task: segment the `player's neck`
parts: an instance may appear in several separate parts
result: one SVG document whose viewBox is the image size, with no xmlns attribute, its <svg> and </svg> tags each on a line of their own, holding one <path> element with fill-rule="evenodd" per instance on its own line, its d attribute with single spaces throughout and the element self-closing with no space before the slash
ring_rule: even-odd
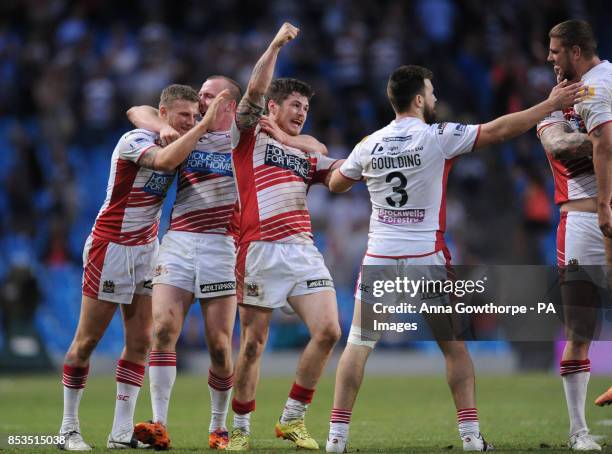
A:
<svg viewBox="0 0 612 454">
<path fill-rule="evenodd" d="M 601 63 L 601 59 L 597 56 L 594 56 L 588 60 L 580 61 L 578 66 L 577 71 L 580 77 L 581 77 L 589 71 L 594 67 Z"/>
<path fill-rule="evenodd" d="M 408 110 L 410 111 L 400 113 L 396 113 L 396 116 L 395 121 L 399 121 L 406 118 L 415 118 L 420 120 L 424 122 L 424 118 L 422 112 L 413 110 Z"/>
</svg>

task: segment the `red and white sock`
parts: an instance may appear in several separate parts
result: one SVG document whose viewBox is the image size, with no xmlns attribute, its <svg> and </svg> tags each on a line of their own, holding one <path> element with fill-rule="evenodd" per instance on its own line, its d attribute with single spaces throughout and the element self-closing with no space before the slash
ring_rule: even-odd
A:
<svg viewBox="0 0 612 454">
<path fill-rule="evenodd" d="M 174 383 L 176 379 L 176 352 L 172 351 L 151 351 L 149 357 L 149 368 L 150 388 L 153 417 L 153 422 L 159 422 L 164 425 L 167 425 L 169 401 Z"/>
<path fill-rule="evenodd" d="M 209 432 L 211 433 L 220 428 L 226 428 L 226 421 L 233 384 L 233 374 L 225 378 L 219 377 L 210 370 L 209 369 L 208 384 L 211 400 L 211 420 L 209 426 Z"/>
<path fill-rule="evenodd" d="M 590 379 L 590 359 L 583 360 L 573 360 L 561 361 L 560 366 L 560 373 L 562 377 L 570 422 L 570 436 L 574 435 L 578 433 L 588 431 L 585 415 L 585 404 L 589 379 Z"/>
<path fill-rule="evenodd" d="M 459 434 L 462 439 L 466 436 L 471 435 L 469 434 L 476 435 L 480 433 L 478 416 L 476 408 L 466 408 L 457 411 L 457 417 Z"/>
<path fill-rule="evenodd" d="M 280 420 L 284 424 L 292 420 L 299 419 L 303 419 L 308 406 L 311 402 L 315 390 L 302 387 L 295 382 L 292 387 L 287 400 Z"/>
<path fill-rule="evenodd" d="M 337 438 L 341 438 L 345 439 L 348 438 L 350 421 L 352 413 L 352 410 L 346 409 L 333 408 L 331 413 L 330 424 L 329 439 Z"/>
<path fill-rule="evenodd" d="M 138 395 L 144 380 L 145 366 L 122 359 L 120 359 L 117 365 L 116 372 L 117 390 L 115 406 L 115 412 L 111 434 L 118 437 L 127 433 L 132 434 L 134 427 L 134 413 Z"/>
<path fill-rule="evenodd" d="M 69 366 L 64 363 L 62 382 L 64 386 L 64 404 L 62 424 L 60 431 L 61 433 L 80 430 L 79 424 L 78 413 L 80 402 L 87 380 L 89 370 L 89 366 L 80 368 Z"/>
<path fill-rule="evenodd" d="M 233 426 L 234 429 L 239 429 L 248 434 L 250 433 L 250 416 L 253 411 L 255 411 L 256 406 L 254 400 L 246 402 L 240 402 L 234 398 L 232 401 L 232 409 L 234 413 Z"/>
</svg>

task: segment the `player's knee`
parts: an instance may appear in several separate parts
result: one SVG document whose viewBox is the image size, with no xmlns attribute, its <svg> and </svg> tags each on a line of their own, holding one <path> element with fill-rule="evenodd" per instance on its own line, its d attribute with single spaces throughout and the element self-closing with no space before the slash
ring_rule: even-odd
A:
<svg viewBox="0 0 612 454">
<path fill-rule="evenodd" d="M 173 324 L 169 321 L 162 321 L 155 324 L 155 342 L 156 348 L 164 348 L 173 347 L 178 334 L 175 329 Z"/>
<path fill-rule="evenodd" d="M 265 345 L 264 339 L 260 337 L 255 337 L 245 340 L 243 349 L 246 359 L 251 361 L 259 358 L 263 352 Z"/>
<path fill-rule="evenodd" d="M 462 356 L 470 356 L 465 342 L 453 340 L 454 341 L 438 341 L 438 345 L 440 349 L 444 356 L 452 358 Z"/>
<path fill-rule="evenodd" d="M 341 332 L 338 322 L 334 323 L 329 323 L 321 327 L 314 333 L 313 337 L 316 342 L 325 347 L 330 349 L 333 348 L 340 338 L 341 336 Z"/>
<path fill-rule="evenodd" d="M 209 350 L 211 361 L 213 364 L 219 367 L 223 367 L 227 365 L 230 361 L 231 353 L 228 345 L 225 345 L 225 343 L 217 342 L 219 343 L 211 343 L 209 346 Z"/>
<path fill-rule="evenodd" d="M 128 336 L 126 340 L 126 350 L 131 354 L 135 356 L 145 358 L 152 345 L 152 335 L 149 333 L 142 333 L 137 336 Z"/>
<path fill-rule="evenodd" d="M 352 325 L 348 336 L 347 343 L 359 346 L 364 346 L 369 348 L 374 349 L 378 340 L 379 340 L 380 336 L 379 334 L 369 330 L 363 329 L 358 326 Z"/>
<path fill-rule="evenodd" d="M 73 343 L 67 355 L 68 361 L 73 361 L 81 363 L 88 361 L 88 360 L 96 347 L 100 339 L 94 336 L 87 336 L 80 339 L 76 339 Z"/>
</svg>

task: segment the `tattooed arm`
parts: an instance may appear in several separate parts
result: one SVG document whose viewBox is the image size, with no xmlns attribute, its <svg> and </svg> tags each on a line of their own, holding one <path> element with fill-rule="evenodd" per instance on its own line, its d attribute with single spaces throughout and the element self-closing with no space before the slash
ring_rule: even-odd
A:
<svg viewBox="0 0 612 454">
<path fill-rule="evenodd" d="M 574 131 L 569 124 L 562 122 L 558 122 L 544 128 L 540 134 L 540 140 L 545 150 L 556 159 L 574 159 L 592 155 L 593 146 L 587 134 Z"/>
<path fill-rule="evenodd" d="M 255 65 L 244 96 L 237 107 L 236 116 L 236 124 L 239 130 L 246 130 L 255 126 L 263 114 L 265 107 L 264 96 L 272 80 L 277 57 L 280 50 L 285 44 L 296 37 L 300 30 L 289 23 L 284 23 L 273 40 Z"/>
</svg>

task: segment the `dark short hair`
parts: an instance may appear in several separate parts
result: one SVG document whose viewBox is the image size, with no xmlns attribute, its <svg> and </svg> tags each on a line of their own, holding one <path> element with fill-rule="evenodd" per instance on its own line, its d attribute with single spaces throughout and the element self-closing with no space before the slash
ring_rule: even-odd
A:
<svg viewBox="0 0 612 454">
<path fill-rule="evenodd" d="M 162 92 L 160 97 L 160 101 L 159 105 L 169 108 L 175 100 L 184 100 L 197 103 L 199 102 L 198 94 L 191 86 L 177 84 L 173 84 L 166 87 Z"/>
<path fill-rule="evenodd" d="M 272 81 L 266 94 L 266 106 L 271 99 L 276 103 L 280 104 L 294 92 L 306 97 L 309 101 L 314 95 L 314 91 L 310 85 L 300 80 L 292 78 L 279 78 Z"/>
<path fill-rule="evenodd" d="M 243 95 L 242 89 L 239 83 L 233 79 L 226 76 L 220 75 L 211 75 L 205 80 L 221 79 L 225 81 L 228 89 L 230 93 L 231 99 L 235 100 L 238 103 L 241 99 Z"/>
<path fill-rule="evenodd" d="M 408 110 L 412 101 L 418 93 L 424 96 L 425 83 L 425 79 L 433 80 L 433 72 L 426 68 L 414 65 L 402 65 L 394 70 L 389 78 L 387 86 L 387 96 L 393 108 L 396 113 L 402 113 Z"/>
<path fill-rule="evenodd" d="M 563 47 L 570 48 L 577 45 L 581 50 L 583 55 L 587 58 L 591 58 L 596 54 L 597 46 L 597 41 L 589 24 L 589 23 L 583 20 L 569 20 L 558 24 L 551 29 L 549 33 L 550 38 L 559 38 Z"/>
</svg>

